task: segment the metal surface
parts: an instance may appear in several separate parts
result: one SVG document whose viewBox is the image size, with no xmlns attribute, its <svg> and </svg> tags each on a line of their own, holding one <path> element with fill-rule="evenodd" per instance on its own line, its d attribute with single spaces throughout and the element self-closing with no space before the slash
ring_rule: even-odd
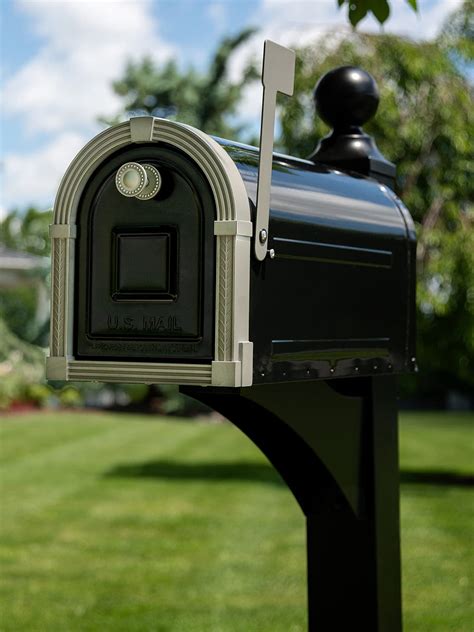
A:
<svg viewBox="0 0 474 632">
<path fill-rule="evenodd" d="M 115 177 L 115 184 L 119 192 L 126 197 L 134 197 L 138 194 L 143 191 L 147 184 L 147 175 L 144 166 L 135 162 L 128 162 L 119 167 Z"/>
<path fill-rule="evenodd" d="M 51 354 L 47 362 L 47 378 L 112 382 L 173 383 L 225 415 L 260 447 L 283 477 L 306 516 L 308 563 L 308 630 L 360 630 L 371 632 L 401 632 L 396 395 L 394 373 L 414 370 L 415 310 L 415 231 L 409 213 L 397 197 L 379 182 L 389 180 L 391 166 L 375 154 L 368 155 L 368 171 L 380 180 L 345 174 L 320 164 L 272 153 L 276 91 L 292 93 L 294 53 L 267 41 L 263 75 L 264 93 L 261 150 L 213 138 L 191 127 L 150 117 L 138 117 L 103 132 L 90 142 L 72 162 L 58 190 L 52 229 L 52 287 Z M 348 125 L 362 123 L 375 100 L 370 81 L 359 91 L 351 85 Z M 320 92 L 322 113 L 336 125 L 347 113 L 347 103 L 339 102 L 335 120 L 331 105 L 335 92 Z M 354 149 L 352 130 L 338 130 L 326 145 L 339 160 L 341 147 Z M 371 153 L 375 145 L 357 133 Z M 357 113 L 354 104 L 362 94 L 363 104 Z"/>
<path fill-rule="evenodd" d="M 362 131 L 361 127 L 375 115 L 379 102 L 379 91 L 374 78 L 367 72 L 360 68 L 352 66 L 343 66 L 328 71 L 317 83 L 314 93 L 314 99 L 317 115 L 334 130 L 321 140 L 311 157 L 312 161 L 323 163 L 350 172 L 371 176 L 394 189 L 396 176 L 396 166 L 385 158 L 378 149 L 373 138 Z"/>
<path fill-rule="evenodd" d="M 263 89 L 260 141 L 259 163 L 255 226 L 255 234 L 260 237 L 254 241 L 255 256 L 260 261 L 264 260 L 267 255 L 267 242 L 269 215 L 270 194 L 272 174 L 272 163 L 276 101 L 277 91 L 289 96 L 293 95 L 293 90 L 295 67 L 295 52 L 279 45 L 267 39 L 264 46 L 264 53 L 262 79 Z"/>
<path fill-rule="evenodd" d="M 233 161 L 217 142 L 199 130 L 170 121 L 151 117 L 138 117 L 104 131 L 89 142 L 74 159 L 62 180 L 55 202 L 52 229 L 52 259 L 51 344 L 46 370 L 48 379 L 60 380 L 77 379 L 81 380 L 210 384 L 221 386 L 249 386 L 252 382 L 253 346 L 248 337 L 250 252 L 252 232 L 249 203 L 242 179 Z M 183 328 L 173 320 L 163 320 L 163 313 L 155 314 L 150 304 L 140 313 L 137 300 L 127 303 L 129 291 L 146 294 L 146 299 L 174 299 L 180 292 L 179 283 L 170 283 L 167 297 L 157 295 L 167 289 L 165 271 L 158 270 L 174 250 L 186 258 L 186 249 L 176 248 L 177 226 L 173 226 L 176 216 L 165 227 L 160 214 L 149 212 L 173 189 L 173 179 L 165 183 L 166 192 L 160 192 L 157 199 L 142 201 L 117 195 L 123 205 L 129 200 L 131 205 L 122 208 L 124 223 L 114 231 L 110 226 L 95 231 L 95 247 L 100 254 L 101 246 L 117 253 L 107 263 L 112 274 L 104 274 L 99 265 L 92 273 L 92 285 L 102 284 L 104 291 L 98 295 L 106 302 L 112 300 L 114 308 L 104 324 L 115 332 L 114 342 L 94 340 L 90 320 L 78 318 L 78 291 L 84 301 L 89 300 L 78 289 L 77 251 L 88 237 L 90 227 L 87 222 L 78 229 L 85 190 L 98 172 L 106 170 L 108 162 L 130 150 L 147 151 L 147 147 L 157 149 L 171 149 L 174 156 L 190 163 L 212 195 L 210 203 L 204 203 L 208 213 L 214 207 L 215 216 L 207 234 L 215 248 L 215 259 L 204 255 L 202 265 L 215 274 L 211 289 L 216 294 L 212 311 L 214 322 L 210 326 L 214 342 L 207 359 L 202 348 L 183 345 Z M 83 351 L 86 360 L 77 359 L 78 331 L 81 326 L 84 334 L 80 343 L 99 346 Z M 102 221 L 115 222 L 114 205 L 109 201 L 101 211 Z M 197 268 L 187 263 L 187 285 L 198 282 Z M 144 237 L 157 251 L 143 253 L 138 243 Z M 117 314 L 126 304 L 133 304 L 138 314 Z M 142 274 L 125 264 L 135 255 Z M 144 316 L 146 320 L 146 346 L 139 338 Z M 189 202 L 191 210 L 200 199 L 199 194 Z M 105 311 L 103 305 L 93 303 L 99 313 Z M 168 344 L 173 334 L 180 344 Z M 189 183 L 177 195 L 186 195 Z M 186 181 L 187 169 L 178 176 Z M 177 215 L 186 215 L 186 209 L 180 208 Z M 189 370 L 188 361 L 195 363 L 194 370 Z M 112 195 L 107 178 L 107 196 Z M 136 153 L 138 161 L 144 158 L 143 153 Z M 153 336 L 167 340 L 157 340 L 154 348 Z M 184 312 L 184 317 L 189 320 L 193 316 Z M 200 236 L 194 231 L 194 238 L 199 242 Z M 128 351 L 132 354 L 133 362 L 129 362 Z M 121 252 L 122 238 L 126 248 Z"/>
<path fill-rule="evenodd" d="M 80 237 L 77 250 L 76 339 L 75 355 L 78 360 L 97 358 L 151 359 L 212 360 L 214 344 L 214 320 L 215 248 L 213 230 L 215 211 L 211 192 L 200 172 L 192 161 L 166 147 L 151 145 L 127 148 L 106 162 L 89 181 L 84 191 L 78 214 Z M 117 166 L 124 163 L 131 164 L 138 161 L 158 166 L 166 178 L 159 196 L 146 202 L 120 195 L 113 184 Z"/>
<path fill-rule="evenodd" d="M 145 170 L 147 178 L 147 185 L 135 196 L 141 200 L 147 200 L 151 199 L 157 195 L 161 188 L 162 184 L 162 179 L 160 173 L 157 168 L 152 165 L 148 164 L 143 164 L 143 167 Z"/>
<path fill-rule="evenodd" d="M 268 248 L 274 250 L 275 256 L 261 263 L 253 262 L 251 273 L 250 337 L 254 344 L 254 383 L 276 382 L 397 373 L 413 369 L 414 343 L 415 233 L 411 219 L 391 190 L 370 178 L 349 176 L 310 162 L 274 154 Z M 225 141 L 219 141 L 236 163 L 244 180 L 250 200 L 255 204 L 258 156 L 258 149 Z"/>
<path fill-rule="evenodd" d="M 225 390 L 184 388 L 184 392 L 218 410 L 246 434 L 262 451 L 284 479 L 306 516 L 307 527 L 308 632 L 354 630 L 370 632 L 401 632 L 398 450 L 395 377 L 377 377 L 359 379 L 253 386 L 246 389 Z"/>
</svg>

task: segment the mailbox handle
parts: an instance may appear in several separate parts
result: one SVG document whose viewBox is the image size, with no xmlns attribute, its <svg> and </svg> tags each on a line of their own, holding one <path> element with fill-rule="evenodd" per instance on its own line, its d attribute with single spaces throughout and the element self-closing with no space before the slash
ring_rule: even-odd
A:
<svg viewBox="0 0 474 632">
<path fill-rule="evenodd" d="M 260 140 L 260 144 L 256 207 L 255 256 L 259 261 L 263 261 L 267 255 L 270 198 L 273 154 L 275 114 L 277 91 L 292 97 L 294 86 L 295 62 L 295 52 L 270 40 L 266 40 L 264 44 L 262 79 L 263 89 Z"/>
</svg>

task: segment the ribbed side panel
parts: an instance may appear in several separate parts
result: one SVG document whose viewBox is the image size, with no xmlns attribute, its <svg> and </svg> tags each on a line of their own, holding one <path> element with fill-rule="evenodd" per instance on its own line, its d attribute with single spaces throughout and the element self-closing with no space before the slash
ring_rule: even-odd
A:
<svg viewBox="0 0 474 632">
<path fill-rule="evenodd" d="M 122 362 L 69 361 L 68 366 L 68 379 L 74 381 L 87 381 L 133 383 L 179 384 L 206 385 L 211 384 L 211 365 L 142 363 Z"/>
<path fill-rule="evenodd" d="M 52 239 L 52 287 L 51 285 L 52 297 L 51 332 L 51 352 L 53 356 L 60 356 L 64 354 L 64 343 L 65 337 L 64 333 L 65 315 L 65 296 L 67 259 L 66 254 L 66 239 Z"/>
<path fill-rule="evenodd" d="M 221 236 L 218 243 L 219 251 L 218 250 L 217 280 L 218 298 L 216 320 L 217 360 L 222 361 L 228 361 L 232 359 L 233 301 L 233 295 L 234 281 L 233 277 L 234 265 L 234 238 L 229 236 Z"/>
</svg>

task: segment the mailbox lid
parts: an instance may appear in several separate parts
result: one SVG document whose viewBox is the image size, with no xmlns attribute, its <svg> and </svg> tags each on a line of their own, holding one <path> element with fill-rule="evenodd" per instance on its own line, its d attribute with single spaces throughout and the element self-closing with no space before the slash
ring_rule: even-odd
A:
<svg viewBox="0 0 474 632">
<path fill-rule="evenodd" d="M 411 218 L 390 189 L 368 178 L 345 174 L 308 161 L 275 154 L 273 164 L 268 248 L 275 250 L 275 258 L 252 264 L 251 287 L 250 332 L 255 351 L 254 382 L 341 377 L 412 370 L 414 366 L 414 335 L 415 233 Z M 258 149 L 221 141 L 238 166 L 255 210 L 258 163 Z"/>
</svg>

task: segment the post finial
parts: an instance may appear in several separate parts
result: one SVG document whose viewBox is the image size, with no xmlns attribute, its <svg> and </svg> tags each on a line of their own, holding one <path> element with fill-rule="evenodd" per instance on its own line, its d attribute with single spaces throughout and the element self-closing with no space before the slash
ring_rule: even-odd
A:
<svg viewBox="0 0 474 632">
<path fill-rule="evenodd" d="M 396 170 L 395 165 L 386 159 L 378 149 L 373 138 L 363 132 L 361 127 L 375 115 L 379 102 L 379 92 L 374 78 L 367 72 L 355 66 L 342 66 L 328 72 L 318 82 L 314 91 L 314 100 L 317 113 L 321 119 L 333 128 L 332 132 L 321 140 L 315 151 L 310 158 L 315 162 L 321 162 L 333 167 L 370 176 L 393 188 L 395 184 Z"/>
</svg>

